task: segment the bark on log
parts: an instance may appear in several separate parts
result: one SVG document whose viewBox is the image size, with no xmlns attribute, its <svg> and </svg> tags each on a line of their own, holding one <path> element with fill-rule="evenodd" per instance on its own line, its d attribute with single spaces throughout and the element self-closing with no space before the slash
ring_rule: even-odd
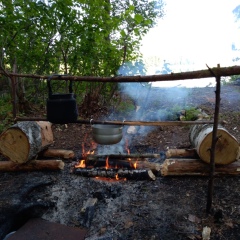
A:
<svg viewBox="0 0 240 240">
<path fill-rule="evenodd" d="M 197 153 L 195 149 L 168 149 L 165 154 L 166 154 L 166 158 L 179 157 L 187 157 L 196 158 L 198 157 Z"/>
<path fill-rule="evenodd" d="M 209 164 L 208 164 L 204 162 L 199 159 L 166 159 L 162 165 L 161 171 L 161 175 L 164 176 L 209 176 Z M 226 165 L 216 165 L 215 170 L 215 176 L 226 175 L 240 175 L 240 161 L 236 161 L 236 162 Z"/>
<path fill-rule="evenodd" d="M 18 164 L 11 161 L 0 161 L 0 172 L 8 172 L 27 171 L 32 171 L 51 170 L 60 170 L 64 169 L 64 162 L 61 160 L 33 160 L 23 164 Z"/>
<path fill-rule="evenodd" d="M 142 169 L 138 170 L 134 170 L 114 169 L 104 169 L 90 168 L 92 169 L 86 168 L 74 168 L 73 171 L 74 174 L 80 175 L 84 177 L 97 177 L 116 178 L 125 178 L 129 180 L 155 180 L 156 178 L 154 174 L 153 174 L 151 170 L 144 170 Z"/>
<path fill-rule="evenodd" d="M 38 153 L 46 148 L 53 143 L 53 135 L 50 122 L 35 122 L 27 121 L 25 122 L 20 122 L 12 126 L 5 131 L 0 135 L 0 152 L 7 158 L 12 161 L 16 163 L 24 163 L 34 158 Z"/>
<path fill-rule="evenodd" d="M 227 130 L 220 126 L 219 125 L 217 132 L 217 137 L 218 139 L 216 144 L 215 153 L 215 164 L 220 164 L 224 165 L 229 164 L 237 160 L 239 156 L 239 144 L 236 138 L 230 134 Z M 206 124 L 204 125 L 194 125 L 190 130 L 189 138 L 191 143 L 196 150 L 199 156 L 204 162 L 209 163 L 210 163 L 212 136 L 213 126 L 211 125 Z"/>
<path fill-rule="evenodd" d="M 58 157 L 66 159 L 70 159 L 75 157 L 75 155 L 73 151 L 72 150 L 58 149 L 49 149 L 51 148 L 47 149 L 42 152 L 42 156 L 47 157 Z"/>
<path fill-rule="evenodd" d="M 146 160 L 144 160 L 138 161 L 138 159 L 126 160 L 128 159 L 123 160 L 107 158 L 109 159 L 107 161 L 106 158 L 102 158 L 98 159 L 94 158 L 95 159 L 88 158 L 86 161 L 86 166 L 89 167 L 94 167 L 94 168 L 98 167 L 102 167 L 109 166 L 109 168 L 118 168 L 133 169 L 137 168 L 138 169 L 149 169 L 153 171 L 154 172 L 159 172 L 161 168 L 161 164 L 157 163 L 153 163 Z"/>
</svg>

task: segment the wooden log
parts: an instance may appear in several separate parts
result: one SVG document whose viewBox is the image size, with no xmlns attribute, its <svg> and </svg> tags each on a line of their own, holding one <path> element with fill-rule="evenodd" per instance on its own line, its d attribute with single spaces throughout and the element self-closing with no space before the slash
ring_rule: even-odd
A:
<svg viewBox="0 0 240 240">
<path fill-rule="evenodd" d="M 64 169 L 64 162 L 61 160 L 33 160 L 23 164 L 18 164 L 12 161 L 0 161 L 0 172 L 8 172 L 27 171 L 33 171 L 52 170 L 60 170 Z"/>
<path fill-rule="evenodd" d="M 220 126 L 219 126 L 217 130 L 217 141 L 215 149 L 215 164 L 220 164 L 224 165 L 229 164 L 237 160 L 239 156 L 239 144 L 236 138 L 230 134 L 227 130 Z M 194 125 L 190 130 L 189 138 L 191 143 L 196 150 L 201 160 L 202 160 L 207 163 L 210 163 L 211 148 L 212 140 L 212 136 L 213 126 L 211 125 L 206 124 L 204 125 Z"/>
<path fill-rule="evenodd" d="M 209 164 L 208 164 L 204 162 L 199 159 L 166 159 L 162 165 L 161 171 L 161 175 L 164 176 L 209 176 L 210 167 Z M 215 170 L 215 176 L 228 175 L 240 175 L 240 161 L 237 161 L 227 165 L 216 165 Z"/>
<path fill-rule="evenodd" d="M 42 152 L 42 156 L 47 157 L 58 157 L 66 159 L 71 159 L 75 157 L 74 151 L 70 150 L 60 149 L 53 149 L 49 148 L 47 149 Z"/>
<path fill-rule="evenodd" d="M 74 174 L 80 175 L 84 177 L 97 177 L 116 178 L 125 178 L 131 180 L 155 180 L 156 178 L 154 174 L 153 174 L 151 170 L 141 169 L 134 170 L 116 169 L 93 168 L 74 168 L 73 171 Z"/>
<path fill-rule="evenodd" d="M 197 153 L 195 149 L 169 149 L 165 152 L 166 158 L 176 157 L 174 158 L 179 157 L 187 157 L 196 158 L 198 157 Z"/>
<path fill-rule="evenodd" d="M 141 159 L 141 161 L 138 161 L 138 159 L 130 159 L 132 160 L 125 159 L 123 160 L 107 158 L 101 158 L 95 159 L 97 158 L 91 159 L 89 155 L 89 157 L 86 161 L 86 166 L 89 167 L 95 167 L 93 168 L 99 167 L 103 167 L 107 166 L 110 168 L 116 168 L 135 169 L 149 169 L 153 171 L 154 172 L 159 172 L 161 168 L 161 164 L 157 163 L 153 163 L 146 160 Z"/>
<path fill-rule="evenodd" d="M 140 161 L 140 159 L 149 158 L 157 158 L 161 157 L 160 154 L 151 154 L 145 153 L 147 154 L 114 154 L 104 155 L 100 155 L 96 154 L 96 155 L 91 154 L 87 155 L 87 159 L 92 159 L 107 158 L 111 159 L 111 158 L 115 159 L 119 159 L 134 158 L 138 158 Z"/>
<path fill-rule="evenodd" d="M 46 148 L 53 143 L 53 135 L 50 122 L 35 122 L 27 121 L 25 122 L 20 122 L 12 126 L 5 131 L 0 135 L 0 152 L 7 158 L 12 161 L 16 163 L 22 164 L 32 159 L 40 152 Z"/>
</svg>

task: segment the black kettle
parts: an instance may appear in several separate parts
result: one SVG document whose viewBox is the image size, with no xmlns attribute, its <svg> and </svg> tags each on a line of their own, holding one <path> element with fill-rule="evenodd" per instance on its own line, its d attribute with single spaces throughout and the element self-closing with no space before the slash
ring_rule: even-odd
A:
<svg viewBox="0 0 240 240">
<path fill-rule="evenodd" d="M 58 124 L 68 124 L 66 123 L 76 122 L 76 121 L 78 117 L 78 112 L 76 98 L 75 94 L 73 92 L 72 85 L 72 81 L 70 81 L 69 86 L 69 93 L 57 93 L 53 94 L 50 82 L 52 77 L 55 76 L 62 76 L 60 75 L 52 75 L 48 77 L 47 83 L 48 89 L 47 110 L 47 120 L 50 122 Z"/>
</svg>

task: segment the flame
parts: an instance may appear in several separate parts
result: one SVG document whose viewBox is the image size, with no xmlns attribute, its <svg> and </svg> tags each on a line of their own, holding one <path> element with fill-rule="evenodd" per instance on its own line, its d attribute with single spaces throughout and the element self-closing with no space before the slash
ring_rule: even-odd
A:
<svg viewBox="0 0 240 240">
<path fill-rule="evenodd" d="M 86 166 L 85 160 L 80 160 L 78 164 L 74 166 L 76 167 L 74 168 L 85 168 Z"/>
<path fill-rule="evenodd" d="M 115 177 L 116 180 L 119 180 L 118 174 L 116 174 Z"/>
<path fill-rule="evenodd" d="M 109 169 L 110 165 L 109 167 L 109 157 L 107 157 L 106 160 L 106 164 L 105 168 L 108 169 Z"/>
<path fill-rule="evenodd" d="M 133 165 L 134 169 L 137 169 L 137 162 L 134 162 Z"/>
<path fill-rule="evenodd" d="M 126 139 L 125 144 L 125 148 L 127 153 L 130 154 L 129 143 L 128 144 L 128 139 Z"/>
</svg>

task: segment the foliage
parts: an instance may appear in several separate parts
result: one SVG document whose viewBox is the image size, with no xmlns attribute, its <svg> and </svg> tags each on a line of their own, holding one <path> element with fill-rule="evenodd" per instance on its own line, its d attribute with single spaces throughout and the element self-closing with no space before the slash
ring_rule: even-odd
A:
<svg viewBox="0 0 240 240">
<path fill-rule="evenodd" d="M 11 72 L 47 75 L 54 73 L 85 76 L 112 76 L 116 75 L 119 68 L 123 63 L 129 62 L 133 62 L 140 57 L 139 52 L 140 41 L 150 28 L 153 27 L 157 19 L 163 16 L 163 4 L 162 0 L 153 1 L 143 0 L 122 1 L 116 0 L 105 0 L 101 1 L 95 0 L 90 1 L 84 0 L 57 0 L 59 1 L 21 0 L 16 1 L 9 0 L 0 2 L 0 25 L 1 29 L 0 36 L 0 62 L 2 67 Z M 84 94 L 96 95 L 105 97 L 103 103 L 110 99 L 117 87 L 107 83 L 91 83 L 83 82 L 75 84 L 75 89 L 82 94 L 81 100 L 84 101 Z M 34 100 L 39 93 L 39 90 L 44 90 L 41 81 L 29 80 L 17 80 L 21 86 L 17 88 L 21 96 L 27 92 L 28 95 L 34 95 Z"/>
<path fill-rule="evenodd" d="M 9 95 L 4 96 L 6 95 L 0 97 L 0 133 L 5 130 L 5 129 L 13 124 L 12 111 L 11 99 Z"/>
</svg>

